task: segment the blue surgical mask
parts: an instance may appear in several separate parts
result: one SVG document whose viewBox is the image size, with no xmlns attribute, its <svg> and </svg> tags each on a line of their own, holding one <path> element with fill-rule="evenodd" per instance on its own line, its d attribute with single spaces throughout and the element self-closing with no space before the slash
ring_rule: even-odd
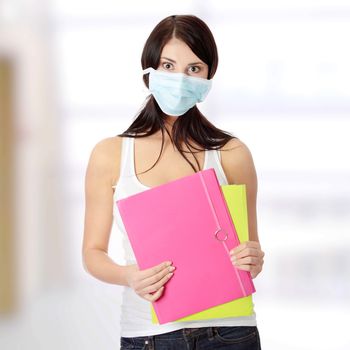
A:
<svg viewBox="0 0 350 350">
<path fill-rule="evenodd" d="M 143 74 L 149 73 L 149 90 L 152 94 L 163 112 L 168 115 L 175 116 L 179 116 L 184 114 L 198 102 L 200 102 L 204 100 L 210 90 L 212 84 L 212 80 L 191 76 L 181 73 L 173 73 L 157 70 L 151 67 L 144 69 Z"/>
</svg>

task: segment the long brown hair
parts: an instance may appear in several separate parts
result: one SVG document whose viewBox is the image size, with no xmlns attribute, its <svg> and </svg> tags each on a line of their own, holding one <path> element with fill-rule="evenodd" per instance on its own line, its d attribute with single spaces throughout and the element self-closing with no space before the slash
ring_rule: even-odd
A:
<svg viewBox="0 0 350 350">
<path fill-rule="evenodd" d="M 231 139 L 237 137 L 216 127 L 206 119 L 204 115 L 200 112 L 196 105 L 188 110 L 185 114 L 177 117 L 172 127 L 172 135 L 169 134 L 164 121 L 166 117 L 151 93 L 146 99 L 143 107 L 127 130 L 117 136 L 126 137 L 147 137 L 161 130 L 162 136 L 162 143 L 160 153 L 156 161 L 148 171 L 154 167 L 160 158 L 164 144 L 164 131 L 166 131 L 170 139 L 187 162 L 188 162 L 195 172 L 200 171 L 200 166 L 197 159 L 193 154 L 199 170 L 197 170 L 184 153 L 189 153 L 181 148 L 183 142 L 192 154 L 193 153 L 189 146 L 191 139 L 203 148 L 197 148 L 191 144 L 192 147 L 198 151 L 219 149 L 223 146 Z M 160 56 L 163 48 L 170 39 L 174 37 L 183 41 L 189 46 L 193 53 L 208 65 L 208 79 L 212 78 L 216 71 L 218 63 L 218 56 L 216 44 L 213 36 L 210 30 L 203 20 L 193 15 L 173 15 L 165 18 L 157 24 L 149 36 L 144 46 L 141 58 L 142 69 L 150 67 L 157 69 L 159 65 Z M 143 76 L 143 81 L 148 89 L 148 74 Z"/>
</svg>

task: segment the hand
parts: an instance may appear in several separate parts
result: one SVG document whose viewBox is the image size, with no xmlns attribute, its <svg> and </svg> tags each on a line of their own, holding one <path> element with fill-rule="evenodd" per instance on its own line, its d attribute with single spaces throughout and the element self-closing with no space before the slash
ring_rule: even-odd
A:
<svg viewBox="0 0 350 350">
<path fill-rule="evenodd" d="M 162 295 L 164 288 L 164 284 L 170 279 L 173 274 L 172 271 L 176 268 L 167 262 L 164 262 L 160 264 L 144 270 L 139 270 L 138 264 L 128 265 L 126 267 L 126 279 L 130 287 L 141 297 L 151 302 L 155 301 Z"/>
<path fill-rule="evenodd" d="M 250 271 L 251 277 L 254 279 L 262 270 L 262 266 L 264 262 L 263 258 L 265 254 L 261 249 L 259 242 L 255 241 L 246 241 L 241 244 L 230 251 L 231 259 L 232 263 L 238 268 L 243 270 Z"/>
</svg>

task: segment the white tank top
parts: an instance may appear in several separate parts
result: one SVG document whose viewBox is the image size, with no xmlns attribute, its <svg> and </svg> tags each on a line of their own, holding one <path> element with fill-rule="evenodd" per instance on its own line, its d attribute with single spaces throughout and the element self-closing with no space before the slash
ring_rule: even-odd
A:
<svg viewBox="0 0 350 350">
<path fill-rule="evenodd" d="M 219 318 L 210 320 L 179 322 L 170 322 L 161 325 L 152 323 L 150 302 L 137 295 L 132 288 L 123 285 L 120 325 L 120 336 L 127 337 L 146 336 L 160 334 L 176 330 L 183 328 L 223 326 L 257 326 L 255 311 L 249 316 L 226 318 Z M 135 174 L 134 159 L 134 137 L 123 137 L 122 142 L 119 179 L 116 185 L 112 186 L 115 190 L 113 197 L 113 214 L 117 229 L 122 235 L 122 241 L 124 252 L 124 258 L 127 265 L 137 263 L 129 240 L 115 201 L 145 190 L 150 189 L 150 187 L 143 185 L 138 179 Z M 221 158 L 220 151 L 212 150 L 206 150 L 203 169 L 214 168 L 220 185 L 229 184 L 221 165 Z"/>
</svg>

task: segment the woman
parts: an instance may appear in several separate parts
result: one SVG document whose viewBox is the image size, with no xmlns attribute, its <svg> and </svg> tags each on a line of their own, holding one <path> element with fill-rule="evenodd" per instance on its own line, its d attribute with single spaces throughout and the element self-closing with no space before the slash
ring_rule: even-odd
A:
<svg viewBox="0 0 350 350">
<path fill-rule="evenodd" d="M 85 186 L 86 201 L 83 249 L 83 258 L 85 270 L 101 281 L 124 286 L 121 319 L 121 349 L 260 349 L 260 341 L 255 312 L 250 316 L 215 319 L 192 322 L 171 322 L 161 325 L 151 323 L 150 303 L 161 297 L 167 282 L 176 271 L 165 261 L 154 267 L 143 270 L 139 269 L 119 213 L 115 204 L 116 200 L 211 167 L 215 169 L 220 184 L 246 184 L 249 222 L 249 240 L 230 251 L 232 263 L 241 269 L 249 271 L 254 279 L 262 270 L 264 253 L 258 241 L 256 211 L 257 180 L 252 156 L 247 146 L 236 137 L 217 128 L 206 119 L 197 108 L 196 103 L 204 100 L 211 87 L 211 80 L 215 74 L 218 62 L 217 48 L 211 32 L 206 24 L 196 16 L 184 15 L 173 15 L 162 20 L 151 33 L 145 44 L 141 59 L 144 82 L 151 92 L 137 117 L 125 132 L 115 137 L 106 138 L 97 143 L 91 153 L 86 173 Z M 108 255 L 108 245 L 113 217 L 123 234 L 126 266 L 116 264 Z"/>
</svg>

